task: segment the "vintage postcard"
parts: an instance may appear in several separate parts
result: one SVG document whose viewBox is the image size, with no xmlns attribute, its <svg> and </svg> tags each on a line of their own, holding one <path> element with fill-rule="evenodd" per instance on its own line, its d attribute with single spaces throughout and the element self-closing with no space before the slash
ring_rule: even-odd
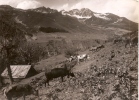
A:
<svg viewBox="0 0 139 100">
<path fill-rule="evenodd" d="M 139 0 L 0 0 L 0 100 L 72 100 L 138 100 L 138 25 L 139 21 L 138 17 L 139 11 Z"/>
</svg>

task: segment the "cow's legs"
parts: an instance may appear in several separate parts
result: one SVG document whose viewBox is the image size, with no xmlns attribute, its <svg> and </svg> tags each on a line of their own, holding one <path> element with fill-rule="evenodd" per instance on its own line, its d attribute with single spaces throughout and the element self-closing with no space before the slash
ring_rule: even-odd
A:
<svg viewBox="0 0 139 100">
<path fill-rule="evenodd" d="M 47 79 L 45 83 L 45 88 L 46 86 L 46 82 L 48 86 L 50 86 L 49 83 L 49 79 Z"/>
<path fill-rule="evenodd" d="M 49 81 L 47 81 L 47 85 L 50 86 Z M 46 87 L 46 84 L 45 85 Z"/>
<path fill-rule="evenodd" d="M 67 78 L 69 78 L 69 74 L 68 73 Z"/>
<path fill-rule="evenodd" d="M 45 85 L 46 88 L 46 82 L 44 83 Z"/>
<path fill-rule="evenodd" d="M 23 100 L 25 100 L 25 94 L 23 94 Z"/>
<path fill-rule="evenodd" d="M 46 88 L 46 83 L 47 83 L 45 80 L 44 85 Z"/>
<path fill-rule="evenodd" d="M 88 61 L 86 60 L 88 59 L 84 58 L 84 62 Z"/>
<path fill-rule="evenodd" d="M 12 97 L 7 97 L 7 100 L 12 100 Z"/>
<path fill-rule="evenodd" d="M 61 79 L 63 83 L 63 75 L 61 78 Z"/>
<path fill-rule="evenodd" d="M 79 59 L 77 60 L 78 64 L 80 64 L 80 60 Z"/>
</svg>

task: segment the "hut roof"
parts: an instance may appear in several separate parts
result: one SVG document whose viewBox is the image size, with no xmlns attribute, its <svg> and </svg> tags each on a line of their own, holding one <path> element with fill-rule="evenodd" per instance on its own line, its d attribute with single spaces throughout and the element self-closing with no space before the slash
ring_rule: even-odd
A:
<svg viewBox="0 0 139 100">
<path fill-rule="evenodd" d="M 29 71 L 31 67 L 31 65 L 10 65 L 11 71 L 12 73 L 12 77 L 15 78 L 25 78 Z M 8 77 L 8 73 L 7 68 L 6 68 L 1 75 L 2 77 L 6 77 L 7 78 Z"/>
</svg>

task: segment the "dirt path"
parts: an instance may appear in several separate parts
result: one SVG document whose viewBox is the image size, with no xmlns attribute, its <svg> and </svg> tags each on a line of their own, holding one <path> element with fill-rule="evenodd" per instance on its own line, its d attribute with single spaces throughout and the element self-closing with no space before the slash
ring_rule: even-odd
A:
<svg viewBox="0 0 139 100">
<path fill-rule="evenodd" d="M 82 62 L 74 67 L 73 70 L 73 72 L 82 72 L 84 70 L 88 69 L 92 63 L 92 61 L 88 61 L 86 62 Z"/>
</svg>

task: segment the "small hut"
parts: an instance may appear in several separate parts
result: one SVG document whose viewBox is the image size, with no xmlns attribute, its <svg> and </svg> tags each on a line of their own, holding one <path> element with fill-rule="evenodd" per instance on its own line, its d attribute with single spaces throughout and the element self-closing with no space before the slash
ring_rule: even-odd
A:
<svg viewBox="0 0 139 100">
<path fill-rule="evenodd" d="M 12 76 L 14 81 L 17 82 L 23 79 L 28 78 L 37 74 L 37 71 L 30 65 L 11 65 L 10 68 L 11 68 Z M 1 75 L 2 78 L 2 82 L 5 83 L 9 83 L 9 80 L 7 68 L 6 68 Z"/>
</svg>

